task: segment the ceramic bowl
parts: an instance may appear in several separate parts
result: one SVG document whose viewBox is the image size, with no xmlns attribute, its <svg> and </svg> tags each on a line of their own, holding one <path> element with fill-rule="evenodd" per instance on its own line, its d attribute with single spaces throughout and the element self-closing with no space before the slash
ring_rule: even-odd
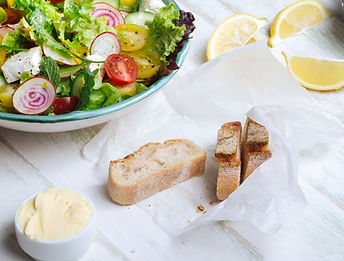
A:
<svg viewBox="0 0 344 261">
<path fill-rule="evenodd" d="M 119 103 L 104 108 L 88 111 L 76 111 L 62 115 L 46 116 L 35 115 L 35 116 L 0 112 L 0 127 L 3 127 L 17 130 L 33 132 L 59 132 L 79 129 L 96 125 L 110 120 L 116 117 L 120 117 L 128 111 L 138 109 L 139 106 L 144 106 L 144 102 L 155 93 L 161 89 L 177 72 L 177 70 L 169 74 L 164 76 L 152 85 L 150 86 L 148 90 L 142 92 L 137 95 Z M 179 67 L 182 65 L 188 52 L 190 44 L 188 40 L 184 45 L 182 50 L 179 53 L 176 61 Z M 172 0 L 166 2 L 174 2 L 179 11 L 179 6 Z"/>
<path fill-rule="evenodd" d="M 15 231 L 17 240 L 22 250 L 32 257 L 34 260 L 41 261 L 74 261 L 79 259 L 87 250 L 95 239 L 96 231 L 96 227 L 95 216 L 96 218 L 95 208 L 92 202 L 84 194 L 77 192 L 87 199 L 92 210 L 92 216 L 89 224 L 81 231 L 75 235 L 71 237 L 61 240 L 35 240 L 25 236 L 23 230 L 19 224 L 17 220 L 18 215 L 20 207 L 24 204 L 30 199 L 36 196 L 36 194 L 29 197 L 22 202 L 18 208 L 15 215 Z"/>
</svg>

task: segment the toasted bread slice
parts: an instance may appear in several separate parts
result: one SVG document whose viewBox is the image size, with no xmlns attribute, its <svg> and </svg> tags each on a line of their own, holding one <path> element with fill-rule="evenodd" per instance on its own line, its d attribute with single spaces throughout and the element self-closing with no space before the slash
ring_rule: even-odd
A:
<svg viewBox="0 0 344 261">
<path fill-rule="evenodd" d="M 242 147 L 242 159 L 243 163 L 242 166 L 242 170 L 241 183 L 258 167 L 264 162 L 271 157 L 271 152 L 269 149 L 269 134 L 265 127 L 257 123 L 249 118 L 247 118 L 244 129 Z"/>
<path fill-rule="evenodd" d="M 219 167 L 217 181 L 217 188 L 216 192 L 218 200 L 223 200 L 227 198 L 240 184 L 241 162 L 240 147 L 242 127 L 240 122 L 230 122 L 222 125 L 218 132 L 216 149 L 215 150 L 215 157 Z"/>
<path fill-rule="evenodd" d="M 111 161 L 110 164 L 108 182 L 108 192 L 113 201 L 121 205 L 128 205 L 133 204 L 156 193 L 195 176 L 199 176 L 203 174 L 205 166 L 206 155 L 206 151 L 191 141 L 184 139 L 178 139 L 174 140 L 169 140 L 162 143 L 149 143 L 143 146 L 138 150 L 122 159 Z"/>
</svg>

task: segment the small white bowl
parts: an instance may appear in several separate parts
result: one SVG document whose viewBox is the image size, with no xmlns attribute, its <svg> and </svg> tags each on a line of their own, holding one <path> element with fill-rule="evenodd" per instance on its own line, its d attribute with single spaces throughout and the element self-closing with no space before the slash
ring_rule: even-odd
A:
<svg viewBox="0 0 344 261">
<path fill-rule="evenodd" d="M 28 237 L 24 234 L 23 230 L 19 224 L 17 219 L 19 211 L 21 206 L 26 203 L 29 199 L 34 198 L 37 194 L 31 196 L 26 199 L 21 203 L 16 212 L 15 217 L 15 231 L 17 240 L 21 248 L 29 255 L 34 259 L 38 261 L 74 261 L 79 259 L 86 251 L 88 249 L 95 238 L 96 234 L 95 209 L 93 204 L 90 199 L 83 194 L 78 192 L 81 195 L 86 198 L 91 208 L 92 212 L 92 216 L 90 221 L 88 225 L 81 231 L 75 235 L 62 240 L 35 240 Z"/>
</svg>

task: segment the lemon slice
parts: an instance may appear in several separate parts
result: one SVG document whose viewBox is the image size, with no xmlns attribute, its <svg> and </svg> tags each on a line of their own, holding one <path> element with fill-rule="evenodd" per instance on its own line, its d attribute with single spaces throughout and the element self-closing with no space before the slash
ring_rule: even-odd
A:
<svg viewBox="0 0 344 261">
<path fill-rule="evenodd" d="M 212 34 L 208 42 L 207 49 L 207 56 L 208 60 L 214 59 L 216 57 L 234 49 L 245 45 L 255 34 L 261 26 L 267 24 L 267 19 L 263 18 L 258 18 L 252 15 L 248 14 L 240 13 L 242 14 L 235 14 L 227 18 L 218 25 Z"/>
<path fill-rule="evenodd" d="M 249 41 L 245 44 L 248 44 L 256 42 L 260 40 L 260 38 L 256 35 L 253 36 L 253 37 L 249 39 Z"/>
<path fill-rule="evenodd" d="M 327 10 L 326 10 L 320 2 L 316 0 L 300 0 L 290 5 L 285 8 L 277 15 L 272 23 L 270 30 L 270 38 L 267 44 L 271 47 L 273 47 L 289 37 L 306 29 L 332 16 L 332 14 Z"/>
<path fill-rule="evenodd" d="M 285 58 L 286 63 L 288 69 L 297 81 L 303 86 L 308 89 L 319 91 L 327 91 L 338 90 L 344 86 L 344 60 L 330 59 L 323 59 L 307 57 L 297 56 L 291 56 L 286 54 L 282 52 Z"/>
</svg>

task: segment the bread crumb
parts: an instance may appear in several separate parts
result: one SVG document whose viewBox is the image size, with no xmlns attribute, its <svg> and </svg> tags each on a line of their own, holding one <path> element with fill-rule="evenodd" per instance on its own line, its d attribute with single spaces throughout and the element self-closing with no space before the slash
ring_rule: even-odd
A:
<svg viewBox="0 0 344 261">
<path fill-rule="evenodd" d="M 191 224 L 192 221 L 190 220 L 188 220 L 188 224 Z"/>
<path fill-rule="evenodd" d="M 213 205 L 217 202 L 214 201 L 211 201 L 210 200 L 209 205 Z"/>
<path fill-rule="evenodd" d="M 205 209 L 203 205 L 199 205 L 197 208 L 197 212 L 203 212 Z"/>
</svg>

